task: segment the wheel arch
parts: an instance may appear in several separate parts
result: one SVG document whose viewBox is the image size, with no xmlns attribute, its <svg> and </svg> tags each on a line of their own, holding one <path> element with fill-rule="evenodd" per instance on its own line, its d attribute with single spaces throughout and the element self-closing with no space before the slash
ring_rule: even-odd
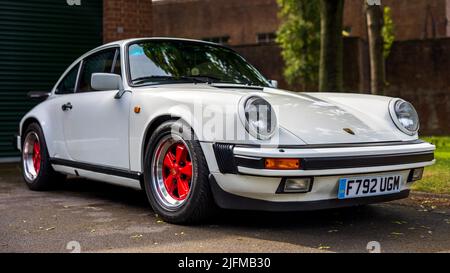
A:
<svg viewBox="0 0 450 273">
<path fill-rule="evenodd" d="M 182 119 L 182 118 L 177 116 L 166 114 L 167 115 L 162 115 L 155 118 L 149 122 L 145 130 L 144 136 L 142 142 L 141 154 L 140 158 L 142 169 L 144 165 L 145 151 L 149 141 L 153 133 L 159 126 L 165 122 L 170 121 L 176 121 Z"/>
<path fill-rule="evenodd" d="M 31 116 L 26 118 L 21 122 L 20 128 L 21 142 L 23 142 L 23 135 L 28 126 L 33 123 L 37 123 L 41 128 L 43 131 L 43 126 L 42 128 L 41 124 L 37 118 L 33 116 Z M 44 136 L 45 138 L 45 134 L 44 132 Z"/>
<path fill-rule="evenodd" d="M 148 124 L 145 130 L 143 139 L 142 140 L 142 145 L 140 153 L 141 153 L 140 157 L 141 169 L 143 172 L 144 161 L 145 155 L 145 151 L 149 141 L 153 133 L 159 126 L 165 122 L 170 121 L 179 121 L 179 120 L 184 122 L 191 127 L 194 131 L 194 135 L 196 135 L 195 130 L 193 125 L 191 124 L 186 120 L 180 116 L 171 114 L 165 114 L 158 116 L 151 120 Z"/>
</svg>

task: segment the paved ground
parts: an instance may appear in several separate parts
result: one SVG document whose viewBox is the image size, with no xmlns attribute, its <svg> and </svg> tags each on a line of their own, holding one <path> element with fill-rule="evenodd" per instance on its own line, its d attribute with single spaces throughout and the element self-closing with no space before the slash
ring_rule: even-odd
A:
<svg viewBox="0 0 450 273">
<path fill-rule="evenodd" d="M 15 165 L 0 165 L 0 252 L 69 252 L 66 245 L 72 240 L 80 243 L 81 251 L 92 252 L 319 252 L 323 251 L 344 252 L 367 252 L 366 248 L 368 241 L 379 241 L 383 252 L 450 252 L 450 199 L 434 198 L 417 194 L 405 201 L 349 209 L 302 213 L 268 213 L 228 211 L 204 225 L 191 227 L 171 225 L 161 221 L 154 215 L 143 193 L 135 190 L 82 179 L 71 179 L 63 189 L 51 192 L 33 192 L 28 190 L 19 174 L 19 167 Z"/>
</svg>

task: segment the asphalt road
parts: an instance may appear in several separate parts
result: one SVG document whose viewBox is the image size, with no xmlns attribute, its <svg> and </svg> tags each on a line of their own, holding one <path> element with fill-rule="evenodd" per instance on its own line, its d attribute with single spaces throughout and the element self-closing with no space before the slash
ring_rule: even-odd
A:
<svg viewBox="0 0 450 273">
<path fill-rule="evenodd" d="M 378 241 L 382 252 L 450 252 L 450 199 L 418 195 L 414 195 L 405 201 L 400 201 L 363 207 L 302 213 L 273 213 L 226 211 L 204 225 L 187 227 L 168 224 L 163 222 L 155 215 L 147 202 L 144 194 L 140 191 L 83 179 L 70 179 L 62 189 L 50 192 L 30 192 L 22 180 L 18 165 L 0 165 L 0 252 L 70 252 L 68 246 L 79 244 L 81 252 L 328 252 L 367 252 L 367 242 Z"/>
</svg>

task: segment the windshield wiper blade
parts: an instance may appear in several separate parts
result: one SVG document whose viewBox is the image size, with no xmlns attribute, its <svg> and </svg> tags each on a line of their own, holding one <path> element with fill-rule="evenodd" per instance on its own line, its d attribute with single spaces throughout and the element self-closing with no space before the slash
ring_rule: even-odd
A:
<svg viewBox="0 0 450 273">
<path fill-rule="evenodd" d="M 210 84 L 216 82 L 222 82 L 222 79 L 221 78 L 210 75 L 202 75 L 204 74 L 200 75 L 190 76 L 190 78 L 203 79 L 207 79 L 207 82 Z"/>
<path fill-rule="evenodd" d="M 218 83 L 211 86 L 224 89 L 249 89 L 258 90 L 262 90 L 266 87 L 261 86 L 249 85 L 244 84 L 228 83 Z"/>
<path fill-rule="evenodd" d="M 157 80 L 161 80 L 168 81 L 172 80 L 173 81 L 185 80 L 194 82 L 195 83 L 208 83 L 208 81 L 201 80 L 196 77 L 178 76 L 147 76 L 143 77 L 137 78 L 133 80 L 133 84 L 141 84 L 150 82 L 154 82 Z"/>
</svg>

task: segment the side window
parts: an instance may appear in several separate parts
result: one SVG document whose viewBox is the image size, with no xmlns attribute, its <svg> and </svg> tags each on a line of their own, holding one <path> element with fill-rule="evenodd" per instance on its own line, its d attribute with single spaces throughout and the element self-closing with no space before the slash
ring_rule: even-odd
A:
<svg viewBox="0 0 450 273">
<path fill-rule="evenodd" d="M 65 94 L 74 93 L 76 82 L 77 77 L 79 68 L 79 64 L 76 64 L 63 79 L 57 87 L 55 91 L 56 94 Z"/>
<path fill-rule="evenodd" d="M 95 91 L 91 86 L 91 77 L 93 73 L 109 73 L 113 72 L 113 68 L 115 72 L 116 65 L 113 66 L 114 61 L 116 54 L 116 48 L 110 49 L 99 52 L 92 55 L 86 58 L 83 62 L 82 71 L 81 71 L 79 87 L 78 92 L 84 92 Z"/>
</svg>

